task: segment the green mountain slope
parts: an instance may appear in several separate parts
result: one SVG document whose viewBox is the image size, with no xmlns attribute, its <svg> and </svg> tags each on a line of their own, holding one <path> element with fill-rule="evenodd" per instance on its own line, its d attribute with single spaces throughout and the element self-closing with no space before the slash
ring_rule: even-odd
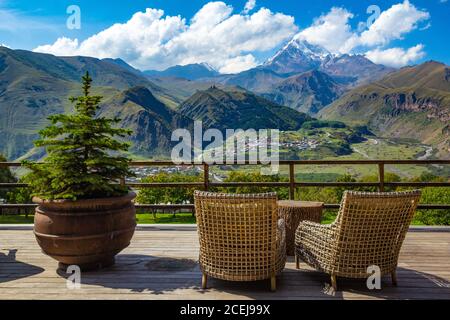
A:
<svg viewBox="0 0 450 320">
<path fill-rule="evenodd" d="M 40 71 L 52 77 L 62 80 L 79 82 L 79 80 L 86 71 L 90 72 L 95 80 L 97 86 L 108 86 L 120 89 L 125 89 L 134 86 L 142 85 L 149 86 L 153 91 L 157 92 L 161 89 L 144 77 L 136 74 L 117 64 L 107 60 L 100 60 L 96 58 L 76 56 L 74 57 L 58 57 L 51 55 L 38 53 L 22 50 L 12 50 L 2 47 L 0 47 L 0 55 L 8 56 L 17 63 L 24 65 L 34 70 Z"/>
<path fill-rule="evenodd" d="M 404 68 L 387 76 L 381 80 L 367 85 L 356 88 L 345 95 L 320 112 L 320 119 L 337 120 L 352 124 L 367 124 L 371 130 L 381 136 L 390 137 L 409 138 L 436 146 L 439 156 L 450 158 L 450 68 L 443 64 L 431 61 L 417 66 Z"/>
<path fill-rule="evenodd" d="M 172 66 L 167 69 L 162 71 L 150 70 L 142 72 L 146 75 L 150 77 L 170 77 L 183 78 L 189 80 L 195 80 L 203 78 L 213 77 L 219 74 L 216 70 L 209 65 L 205 63 L 201 63 L 199 64 L 190 64 L 181 66 L 181 65 Z"/>
<path fill-rule="evenodd" d="M 143 86 L 150 89 L 157 98 L 164 102 L 170 101 L 171 105 L 178 105 L 177 99 L 173 98 L 168 90 L 160 87 L 144 77 L 134 73 L 114 63 L 93 58 L 81 57 L 58 57 L 21 50 L 11 50 L 0 46 L 0 153 L 4 154 L 9 159 L 16 159 L 27 153 L 33 146 L 32 142 L 36 139 L 38 130 L 44 127 L 47 123 L 47 117 L 52 114 L 67 112 L 71 110 L 71 106 L 68 101 L 68 96 L 80 94 L 80 87 L 79 82 L 83 73 L 88 70 L 94 78 L 94 93 L 109 97 L 133 86 Z"/>
<path fill-rule="evenodd" d="M 226 85 L 235 86 L 239 86 L 251 91 L 259 93 L 264 93 L 270 91 L 274 85 L 278 84 L 278 83 L 286 78 L 286 76 L 282 76 L 271 70 L 259 67 L 244 71 L 237 74 L 227 75 L 223 75 L 215 78 L 214 80 L 219 83 Z"/>
<path fill-rule="evenodd" d="M 225 91 L 216 87 L 212 87 L 207 90 L 197 92 L 180 106 L 180 112 L 187 117 L 197 120 L 202 120 L 205 128 L 216 128 L 220 130 L 231 129 L 247 129 L 252 128 L 256 130 L 266 128 L 285 130 L 295 130 L 301 127 L 304 122 L 311 119 L 308 115 L 296 111 L 290 108 L 278 105 L 270 101 L 249 92 L 236 90 L 230 91 Z"/>
<path fill-rule="evenodd" d="M 391 72 L 395 71 L 395 69 L 374 63 L 362 55 L 351 55 L 346 54 L 328 59 L 324 62 L 319 70 L 335 78 L 355 78 L 353 85 L 357 85 L 366 84 L 375 80 L 379 80 Z"/>
<path fill-rule="evenodd" d="M 145 87 L 133 87 L 106 100 L 101 106 L 101 111 L 100 116 L 117 117 L 122 119 L 120 126 L 133 130 L 133 134 L 130 139 L 132 144 L 130 151 L 143 156 L 147 156 L 168 155 L 172 144 L 170 140 L 173 130 L 180 128 L 193 129 L 193 121 L 190 119 L 169 108 L 154 97 L 152 93 Z"/>
<path fill-rule="evenodd" d="M 279 83 L 266 93 L 263 94 L 263 96 L 279 104 L 287 106 L 299 111 L 314 115 L 324 107 L 337 99 L 345 90 L 343 86 L 334 81 L 331 77 L 324 73 L 316 70 L 292 76 L 284 80 Z"/>
<path fill-rule="evenodd" d="M 152 77 L 151 81 L 167 92 L 171 92 L 170 93 L 176 103 L 170 103 L 164 102 L 169 106 L 174 109 L 178 108 L 180 104 L 189 98 L 199 90 L 205 90 L 209 88 L 216 83 L 212 80 L 199 80 L 193 81 L 182 78 L 168 77 Z M 226 85 L 216 84 L 218 87 L 226 89 Z"/>
</svg>

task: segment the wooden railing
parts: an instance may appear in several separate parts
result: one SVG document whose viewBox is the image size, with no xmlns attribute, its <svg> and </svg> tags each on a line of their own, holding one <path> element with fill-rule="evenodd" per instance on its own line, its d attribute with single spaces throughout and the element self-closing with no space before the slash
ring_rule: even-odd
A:
<svg viewBox="0 0 450 320">
<path fill-rule="evenodd" d="M 351 188 L 360 187 L 377 187 L 380 192 L 384 191 L 386 187 L 450 187 L 450 181 L 440 182 L 389 182 L 385 181 L 385 165 L 450 165 L 450 160 L 285 160 L 279 162 L 280 166 L 288 166 L 289 170 L 289 180 L 285 182 L 216 182 L 210 181 L 209 175 L 210 167 L 217 164 L 197 163 L 185 163 L 180 165 L 187 166 L 203 166 L 203 182 L 181 183 L 127 183 L 125 178 L 121 180 L 121 184 L 140 189 L 145 188 L 165 188 L 169 187 L 190 188 L 194 187 L 199 189 L 206 190 L 216 187 L 283 187 L 289 189 L 289 198 L 294 199 L 296 189 L 304 187 L 347 187 Z M 373 165 L 378 167 L 378 182 L 306 182 L 296 181 L 295 177 L 296 173 L 296 166 L 304 166 L 307 165 Z M 193 204 L 138 204 L 136 208 L 147 210 L 193 210 Z M 148 167 L 179 166 L 170 161 L 133 161 L 130 166 L 137 167 Z M 32 204 L 0 204 L 0 209 L 4 208 L 15 209 L 26 209 L 36 207 Z M 450 209 L 450 204 L 420 204 L 418 209 Z M 19 183 L 0 183 L 0 189 L 27 187 L 27 184 Z M 7 168 L 20 167 L 21 163 L 9 162 L 0 162 L 0 168 Z M 325 204 L 325 208 L 334 209 L 339 207 L 339 204 Z M 255 165 L 255 163 L 246 163 L 244 164 L 232 164 L 235 165 Z M 256 163 L 257 166 L 262 163 Z"/>
</svg>

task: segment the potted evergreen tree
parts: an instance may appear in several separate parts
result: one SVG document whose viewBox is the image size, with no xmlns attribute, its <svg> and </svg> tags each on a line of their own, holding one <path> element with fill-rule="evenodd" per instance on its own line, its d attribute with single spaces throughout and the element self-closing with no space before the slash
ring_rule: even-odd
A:
<svg viewBox="0 0 450 320">
<path fill-rule="evenodd" d="M 121 178 L 132 174 L 129 169 L 129 159 L 123 155 L 128 149 L 128 144 L 115 139 L 115 137 L 124 138 L 132 133 L 128 130 L 114 127 L 121 119 L 111 119 L 97 116 L 102 97 L 90 95 L 92 79 L 87 72 L 82 79 L 83 96 L 73 97 L 69 99 L 75 106 L 75 112 L 71 114 L 57 114 L 49 117 L 50 125 L 40 132 L 41 139 L 34 142 L 37 147 L 45 147 L 47 154 L 42 163 L 23 162 L 30 171 L 24 179 L 30 186 L 34 196 L 33 201 L 38 204 L 34 220 L 34 232 L 37 240 L 44 253 L 59 261 L 59 268 L 64 269 L 71 265 L 77 265 L 83 270 L 97 269 L 114 264 L 114 256 L 128 246 L 134 233 L 136 222 L 133 200 L 136 195 L 119 182 Z"/>
</svg>

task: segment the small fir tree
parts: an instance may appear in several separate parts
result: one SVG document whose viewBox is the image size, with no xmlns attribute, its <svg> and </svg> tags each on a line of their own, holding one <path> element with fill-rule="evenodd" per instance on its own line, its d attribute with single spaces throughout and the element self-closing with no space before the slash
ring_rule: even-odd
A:
<svg viewBox="0 0 450 320">
<path fill-rule="evenodd" d="M 37 147 L 46 147 L 47 155 L 43 163 L 32 163 L 25 160 L 24 165 L 32 171 L 25 177 L 25 181 L 29 183 L 33 194 L 47 200 L 64 199 L 74 200 L 121 196 L 128 192 L 127 188 L 117 183 L 119 179 L 132 174 L 129 169 L 129 159 L 122 154 L 128 150 L 129 144 L 114 139 L 114 137 L 125 138 L 131 134 L 130 130 L 114 128 L 121 120 L 117 118 L 112 119 L 101 117 L 96 117 L 102 97 L 90 95 L 92 80 L 88 72 L 82 78 L 83 95 L 79 97 L 73 97 L 69 99 L 75 106 L 75 112 L 71 114 L 64 114 L 54 115 L 49 117 L 51 124 L 40 132 L 41 139 L 34 142 Z"/>
</svg>

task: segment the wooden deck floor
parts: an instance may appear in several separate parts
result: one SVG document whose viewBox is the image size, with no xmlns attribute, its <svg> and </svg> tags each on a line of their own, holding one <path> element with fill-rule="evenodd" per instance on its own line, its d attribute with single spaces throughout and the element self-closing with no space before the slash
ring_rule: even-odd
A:
<svg viewBox="0 0 450 320">
<path fill-rule="evenodd" d="M 329 290 L 327 276 L 302 265 L 302 270 L 296 270 L 292 258 L 288 262 L 285 270 L 278 279 L 278 289 L 276 293 L 270 293 L 268 281 L 252 283 L 234 283 L 215 280 L 210 281 L 208 290 L 199 289 L 201 274 L 197 265 L 198 248 L 196 231 L 194 227 L 184 227 L 148 227 L 137 230 L 130 247 L 119 255 L 115 266 L 99 272 L 82 273 L 82 289 L 67 290 L 65 275 L 56 273 L 57 262 L 41 253 L 31 230 L 6 230 L 0 227 L 0 299 L 430 299 L 450 299 L 450 231 L 422 231 L 416 230 L 409 232 L 402 250 L 398 272 L 399 287 L 393 287 L 388 278 L 382 280 L 382 290 L 367 290 L 364 280 L 337 279 L 341 291 L 334 293 Z"/>
</svg>

